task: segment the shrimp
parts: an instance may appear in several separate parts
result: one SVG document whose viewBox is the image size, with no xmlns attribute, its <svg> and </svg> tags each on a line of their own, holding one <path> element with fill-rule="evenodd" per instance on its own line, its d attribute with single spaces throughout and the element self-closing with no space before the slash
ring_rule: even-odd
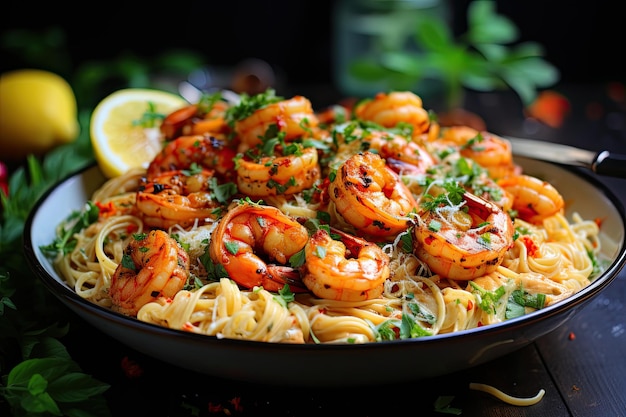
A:
<svg viewBox="0 0 626 417">
<path fill-rule="evenodd" d="M 340 235 L 340 240 L 334 240 L 325 229 L 318 229 L 310 238 L 305 248 L 305 259 L 303 281 L 307 288 L 318 297 L 326 299 L 342 301 L 363 301 L 379 297 L 383 293 L 384 283 L 390 275 L 389 256 L 376 244 L 334 229 L 332 233 Z"/>
<path fill-rule="evenodd" d="M 312 136 L 313 129 L 317 127 L 319 122 L 312 108 L 311 102 L 306 98 L 302 96 L 296 96 L 292 98 L 269 104 L 256 110 L 249 116 L 240 120 L 235 121 L 234 130 L 241 141 L 243 146 L 239 151 L 244 151 L 259 144 L 270 126 L 275 125 L 280 133 L 284 133 L 284 140 L 287 141 L 302 137 Z"/>
<path fill-rule="evenodd" d="M 186 228 L 197 222 L 201 224 L 207 219 L 214 219 L 216 215 L 216 209 L 221 205 L 211 195 L 209 188 L 209 180 L 214 175 L 212 171 L 204 170 L 194 173 L 178 170 L 163 173 L 153 178 L 151 182 L 140 185 L 135 204 L 139 212 L 143 214 L 144 223 L 148 226 L 166 229 L 176 225 Z"/>
<path fill-rule="evenodd" d="M 407 123 L 413 126 L 413 135 L 419 135 L 427 131 L 430 125 L 430 117 L 427 110 L 423 108 L 422 98 L 409 91 L 387 93 L 377 93 L 372 99 L 360 102 L 356 105 L 354 110 L 356 118 L 362 120 L 371 121 L 384 127 L 391 128 L 395 127 L 400 123 Z"/>
<path fill-rule="evenodd" d="M 412 231 L 415 238 L 414 251 L 417 257 L 428 265 L 431 271 L 444 277 L 456 280 L 470 280 L 494 271 L 502 262 L 507 251 L 513 243 L 513 224 L 509 216 L 494 203 L 487 201 L 468 192 L 464 192 L 460 204 L 453 204 L 449 195 L 445 197 L 450 204 L 443 203 L 434 208 L 422 210 L 416 217 L 416 225 Z"/>
<path fill-rule="evenodd" d="M 167 144 L 151 162 L 147 169 L 147 176 L 149 179 L 157 176 L 163 172 L 190 168 L 194 163 L 201 167 L 215 170 L 215 174 L 223 180 L 231 179 L 233 174 L 235 165 L 233 159 L 236 155 L 236 151 L 225 144 L 225 142 L 210 135 L 192 135 L 188 136 L 181 136 Z"/>
<path fill-rule="evenodd" d="M 412 174 L 425 173 L 427 169 L 435 164 L 435 160 L 425 147 L 411 139 L 395 133 L 380 131 L 370 131 L 363 140 L 369 144 L 369 149 L 376 150 L 381 157 L 387 160 L 389 166 L 402 166 L 396 162 L 401 161 L 412 165 L 410 171 Z"/>
<path fill-rule="evenodd" d="M 455 126 L 444 129 L 441 139 L 445 142 L 451 142 L 457 146 L 462 156 L 473 160 L 488 171 L 490 177 L 495 179 L 502 178 L 520 173 L 520 167 L 513 163 L 512 148 L 510 142 L 496 135 L 486 131 L 479 131 L 467 126 Z"/>
<path fill-rule="evenodd" d="M 204 134 L 206 133 L 219 134 L 227 134 L 229 129 L 225 119 L 225 115 L 228 105 L 225 101 L 213 100 L 207 104 L 203 102 L 196 104 L 191 104 L 172 112 L 168 114 L 160 125 L 160 129 L 166 140 L 173 140 L 180 136 Z"/>
<path fill-rule="evenodd" d="M 302 250 L 307 243 L 308 233 L 305 227 L 275 207 L 240 201 L 233 203 L 212 234 L 209 246 L 209 253 L 212 260 L 216 265 L 221 265 L 228 276 L 242 286 L 248 288 L 260 286 L 269 291 L 275 292 L 281 289 L 285 284 L 289 284 L 292 291 L 304 291 L 298 271 L 286 265 L 290 257 Z M 270 261 L 277 261 L 280 265 L 266 263 L 259 255 L 263 255 Z"/>
<path fill-rule="evenodd" d="M 290 195 L 311 188 L 321 178 L 321 171 L 318 161 L 318 154 L 316 148 L 304 148 L 300 153 L 283 156 L 263 156 L 254 160 L 245 156 L 238 161 L 237 172 L 237 185 L 240 192 L 251 197 L 262 197 L 280 195 Z"/>
<path fill-rule="evenodd" d="M 564 199 L 554 186 L 547 182 L 532 176 L 523 174 L 506 178 L 498 181 L 497 184 L 510 194 L 513 199 L 512 208 L 517 211 L 520 218 L 530 223 L 536 224 L 540 223 L 546 218 L 563 211 L 564 205 Z"/>
<path fill-rule="evenodd" d="M 340 166 L 334 179 L 329 185 L 328 190 L 330 198 L 335 205 L 337 211 L 342 218 L 358 230 L 368 235 L 380 237 L 394 237 L 409 227 L 410 222 L 409 213 L 415 210 L 418 206 L 411 192 L 396 173 L 385 164 L 385 160 L 377 154 L 369 152 L 364 152 L 353 155 Z"/>
<path fill-rule="evenodd" d="M 187 253 L 174 238 L 170 237 L 166 232 L 157 229 L 151 231 L 147 234 L 134 235 L 129 244 L 125 249 L 122 261 L 117 267 L 111 279 L 111 285 L 109 290 L 114 310 L 130 316 L 135 316 L 142 306 L 161 297 L 172 298 L 184 287 L 189 276 L 190 261 Z"/>
</svg>

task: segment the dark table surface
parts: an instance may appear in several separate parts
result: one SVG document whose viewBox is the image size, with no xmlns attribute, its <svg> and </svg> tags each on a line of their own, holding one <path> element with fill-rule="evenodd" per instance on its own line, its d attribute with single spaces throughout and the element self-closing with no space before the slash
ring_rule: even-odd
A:
<svg viewBox="0 0 626 417">
<path fill-rule="evenodd" d="M 327 387 L 280 387 L 226 380 L 181 369 L 144 355 L 93 329 L 78 319 L 65 344 L 85 372 L 112 386 L 105 395 L 114 416 L 176 416 L 243 415 L 300 416 L 328 414 L 361 416 L 400 415 L 441 416 L 432 405 L 441 396 L 453 396 L 452 406 L 461 410 L 463 416 L 528 416 L 555 417 L 570 416 L 617 417 L 626 415 L 626 268 L 609 286 L 557 329 L 515 352 L 488 363 L 446 376 L 395 385 L 331 388 Z M 596 151 L 605 150 L 626 153 L 626 106 L 622 85 L 564 86 L 561 91 L 570 101 L 570 113 L 561 127 L 553 128 L 526 119 L 514 98 L 480 95 L 469 98 L 467 107 L 476 111 L 484 118 L 490 131 L 503 135 L 524 136 L 573 145 Z M 525 407 L 511 406 L 487 394 L 468 389 L 471 382 L 490 384 L 512 395 L 530 397 L 545 388 L 545 396 L 538 404 Z M 604 183 L 626 204 L 626 179 L 595 176 Z M 310 95 L 323 94 L 324 89 L 312 89 Z M 306 96 L 310 93 L 304 88 L 299 93 Z"/>
</svg>

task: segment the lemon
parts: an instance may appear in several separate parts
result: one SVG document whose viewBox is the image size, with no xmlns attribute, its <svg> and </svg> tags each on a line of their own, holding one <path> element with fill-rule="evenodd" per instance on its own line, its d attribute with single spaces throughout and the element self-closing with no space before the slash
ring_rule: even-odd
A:
<svg viewBox="0 0 626 417">
<path fill-rule="evenodd" d="M 159 90 L 135 88 L 130 88 L 117 91 L 104 98 L 96 107 L 91 115 L 90 128 L 91 141 L 95 158 L 104 175 L 110 178 L 118 176 L 132 168 L 145 167 L 156 155 L 162 147 L 162 136 L 159 129 L 162 119 L 153 119 L 154 125 L 149 127 L 140 122 L 148 112 L 166 115 L 189 104 L 181 97 L 172 93 Z"/>
<path fill-rule="evenodd" d="M 65 79 L 54 73 L 43 70 L 29 69 L 22 69 L 3 73 L 0 77 L 0 159 L 18 159 L 30 154 L 41 154 L 59 145 L 71 142 L 77 139 L 80 129 L 77 117 L 77 105 L 76 98 L 72 89 Z"/>
</svg>

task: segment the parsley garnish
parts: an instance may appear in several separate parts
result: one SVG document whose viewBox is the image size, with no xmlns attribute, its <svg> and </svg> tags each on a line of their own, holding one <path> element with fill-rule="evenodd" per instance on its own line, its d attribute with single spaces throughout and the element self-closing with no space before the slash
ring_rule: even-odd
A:
<svg viewBox="0 0 626 417">
<path fill-rule="evenodd" d="M 54 257 L 58 252 L 62 252 L 64 255 L 72 251 L 75 247 L 77 242 L 74 235 L 98 220 L 99 212 L 99 208 L 93 202 L 88 201 L 83 210 L 77 211 L 73 211 L 62 224 L 60 233 L 51 244 L 39 247 L 47 256 Z"/>
</svg>

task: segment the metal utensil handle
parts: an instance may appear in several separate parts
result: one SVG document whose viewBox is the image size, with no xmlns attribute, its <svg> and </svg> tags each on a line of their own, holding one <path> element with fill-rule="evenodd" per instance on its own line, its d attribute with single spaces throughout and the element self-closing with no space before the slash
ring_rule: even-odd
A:
<svg viewBox="0 0 626 417">
<path fill-rule="evenodd" d="M 621 178 L 626 178 L 626 155 L 612 153 L 606 150 L 598 153 L 592 166 L 592 170 L 599 175 L 611 176 Z"/>
</svg>

